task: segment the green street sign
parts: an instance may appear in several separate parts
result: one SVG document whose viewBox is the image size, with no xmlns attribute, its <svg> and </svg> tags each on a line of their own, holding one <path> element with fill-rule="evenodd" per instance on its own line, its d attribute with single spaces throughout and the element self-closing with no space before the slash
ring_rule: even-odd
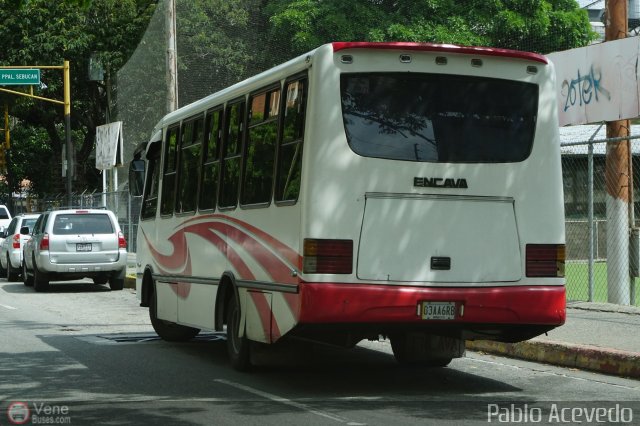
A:
<svg viewBox="0 0 640 426">
<path fill-rule="evenodd" d="M 5 85 L 40 85 L 40 69 L 0 69 L 0 86 Z"/>
</svg>

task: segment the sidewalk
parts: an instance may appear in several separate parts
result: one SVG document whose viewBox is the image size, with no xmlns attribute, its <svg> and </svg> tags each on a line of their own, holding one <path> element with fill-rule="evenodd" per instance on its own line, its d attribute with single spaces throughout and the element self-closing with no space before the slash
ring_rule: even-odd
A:
<svg viewBox="0 0 640 426">
<path fill-rule="evenodd" d="M 565 324 L 543 335 L 528 341 L 512 344 L 484 341 L 467 341 L 467 349 L 528 360 L 593 371 L 625 377 L 640 378 L 640 314 L 640 308 L 609 304 L 580 302 L 567 302 L 567 319 Z"/>
</svg>

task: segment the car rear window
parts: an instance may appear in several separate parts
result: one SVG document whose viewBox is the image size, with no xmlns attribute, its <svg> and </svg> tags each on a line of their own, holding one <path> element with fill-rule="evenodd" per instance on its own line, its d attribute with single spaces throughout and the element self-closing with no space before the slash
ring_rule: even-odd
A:
<svg viewBox="0 0 640 426">
<path fill-rule="evenodd" d="M 61 214 L 56 216 L 53 226 L 52 233 L 59 235 L 101 234 L 109 234 L 114 232 L 113 226 L 109 217 L 107 214 Z"/>
<path fill-rule="evenodd" d="M 0 207 L 0 219 L 9 219 L 10 217 L 8 210 L 4 207 Z"/>
<path fill-rule="evenodd" d="M 525 160 L 531 152 L 537 118 L 538 88 L 537 84 L 492 78 L 424 73 L 355 73 L 341 75 L 341 93 L 343 120 L 349 145 L 357 154 L 367 157 L 422 162 L 451 163 L 492 163 L 517 162 Z"/>
</svg>

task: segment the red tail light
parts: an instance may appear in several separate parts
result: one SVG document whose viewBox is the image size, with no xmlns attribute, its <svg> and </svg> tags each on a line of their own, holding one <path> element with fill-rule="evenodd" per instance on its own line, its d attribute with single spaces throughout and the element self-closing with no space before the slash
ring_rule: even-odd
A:
<svg viewBox="0 0 640 426">
<path fill-rule="evenodd" d="M 315 239 L 305 239 L 303 250 L 303 273 L 310 273 L 337 274 L 351 274 L 353 261 L 353 240 Z"/>
<path fill-rule="evenodd" d="M 122 232 L 119 232 L 118 237 L 118 242 L 119 248 L 127 248 L 127 244 L 124 236 Z"/>
<path fill-rule="evenodd" d="M 527 244 L 526 249 L 526 277 L 564 277 L 565 269 L 565 245 L 543 244 Z"/>
<path fill-rule="evenodd" d="M 49 250 L 49 237 L 48 233 L 45 233 L 43 236 L 41 241 L 40 242 L 39 248 L 42 252 L 43 251 Z"/>
<path fill-rule="evenodd" d="M 12 247 L 15 249 L 19 249 L 20 247 L 20 234 L 15 234 L 12 239 Z"/>
</svg>

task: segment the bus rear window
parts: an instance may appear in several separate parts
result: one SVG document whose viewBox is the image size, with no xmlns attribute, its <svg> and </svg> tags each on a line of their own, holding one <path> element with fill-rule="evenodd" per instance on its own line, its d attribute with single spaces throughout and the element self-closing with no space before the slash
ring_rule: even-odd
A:
<svg viewBox="0 0 640 426">
<path fill-rule="evenodd" d="M 398 160 L 446 163 L 499 163 L 524 161 L 529 155 L 532 148 L 537 116 L 538 88 L 536 84 L 499 79 L 456 75 L 412 73 L 355 73 L 341 75 L 341 104 L 347 139 L 352 150 L 361 156 Z"/>
</svg>

